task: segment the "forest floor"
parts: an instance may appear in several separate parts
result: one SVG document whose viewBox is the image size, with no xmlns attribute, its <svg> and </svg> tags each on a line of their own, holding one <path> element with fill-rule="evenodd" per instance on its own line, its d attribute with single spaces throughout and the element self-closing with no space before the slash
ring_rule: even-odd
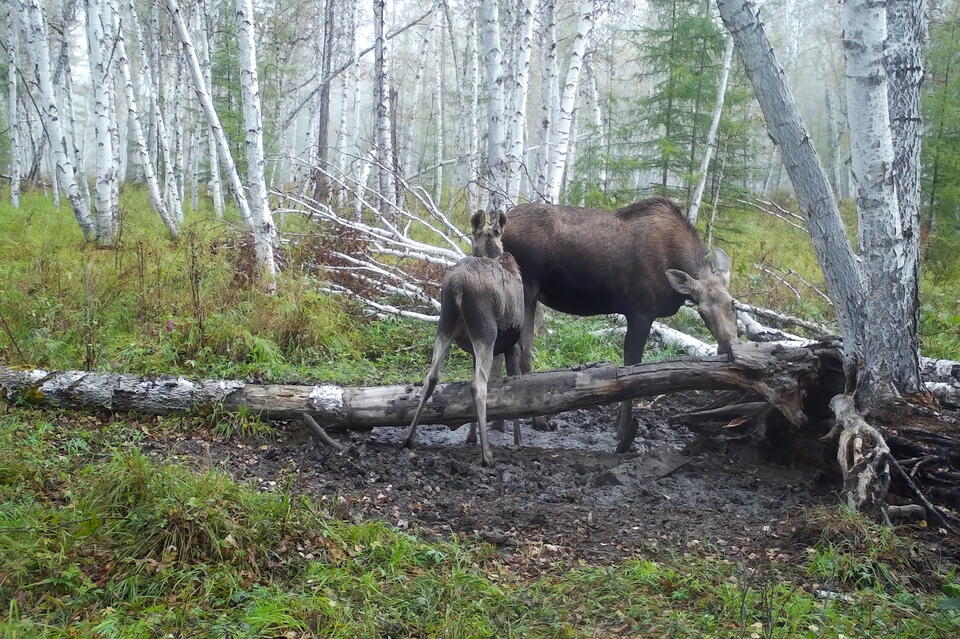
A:
<svg viewBox="0 0 960 639">
<path fill-rule="evenodd" d="M 555 432 L 537 432 L 523 419 L 524 448 L 512 447 L 512 423 L 502 432 L 490 431 L 496 462 L 494 469 L 481 467 L 478 446 L 465 443 L 467 427 L 452 431 L 444 426 L 420 426 L 417 447 L 410 452 L 399 447 L 403 429 L 378 428 L 367 434 L 353 434 L 352 445 L 343 454 L 317 446 L 298 423 L 286 425 L 277 438 L 254 445 L 213 436 L 207 429 L 144 440 L 142 450 L 152 458 L 185 461 L 198 466 L 211 463 L 239 479 L 266 489 L 283 483 L 297 492 L 336 501 L 352 519 L 375 518 L 441 538 L 454 533 L 478 537 L 507 549 L 529 543 L 546 543 L 579 557 L 608 560 L 657 546 L 679 551 L 690 545 L 707 544 L 731 559 L 790 553 L 803 507 L 838 504 L 836 479 L 803 464 L 787 466 L 769 461 L 757 447 L 747 442 L 710 443 L 670 420 L 670 416 L 704 403 L 704 394 L 688 393 L 662 397 L 642 404 L 635 412 L 642 426 L 632 454 L 614 454 L 617 406 L 605 406 L 554 415 Z"/>
</svg>

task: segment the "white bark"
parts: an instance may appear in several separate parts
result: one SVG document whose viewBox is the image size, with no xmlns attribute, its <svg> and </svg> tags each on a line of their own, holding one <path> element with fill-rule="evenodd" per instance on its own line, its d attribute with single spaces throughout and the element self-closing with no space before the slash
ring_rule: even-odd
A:
<svg viewBox="0 0 960 639">
<path fill-rule="evenodd" d="M 212 127 L 208 125 L 204 128 L 206 132 L 207 151 L 209 162 L 210 182 L 209 182 L 215 215 L 218 220 L 223 218 L 225 208 L 216 141 Z M 210 10 L 205 0 L 201 0 L 200 4 L 202 15 L 200 23 L 201 29 L 201 44 L 200 48 L 201 62 L 206 91 L 212 95 L 212 66 L 211 61 L 212 35 Z"/>
<path fill-rule="evenodd" d="M 85 239 L 90 242 L 96 238 L 95 226 L 86 201 L 83 197 L 75 178 L 72 154 L 63 135 L 59 112 L 51 78 L 51 71 L 46 30 L 46 20 L 40 0 L 26 0 L 29 27 L 27 31 L 27 44 L 40 90 L 39 102 L 43 112 L 44 123 L 53 147 L 57 170 L 57 179 L 63 187 Z"/>
<path fill-rule="evenodd" d="M 898 318 L 903 337 L 897 350 L 898 364 L 895 381 L 900 392 L 913 392 L 919 388 L 919 377 L 916 373 L 915 356 L 919 349 L 917 334 L 919 319 L 919 270 L 920 266 L 919 225 L 921 150 L 923 127 L 920 99 L 924 72 L 922 48 L 926 38 L 926 0 L 891 0 L 887 5 L 887 19 L 886 66 L 888 77 L 888 105 L 894 155 L 892 171 L 900 212 L 904 264 L 897 267 L 903 280 L 903 292 L 908 296 Z"/>
<path fill-rule="evenodd" d="M 125 90 L 127 108 L 141 167 L 148 190 L 149 199 L 172 237 L 176 238 L 180 234 L 179 220 L 169 212 L 161 195 L 160 186 L 153 160 L 148 148 L 141 121 L 138 101 L 135 92 L 126 51 L 125 42 L 122 31 L 118 33 L 117 50 L 118 61 Z M 130 18 L 136 20 L 135 15 Z"/>
<path fill-rule="evenodd" d="M 95 165 L 95 216 L 97 243 L 103 245 L 115 245 L 118 230 L 118 203 L 114 198 L 118 168 L 115 163 L 114 145 L 115 139 L 111 131 L 115 127 L 114 114 L 114 97 L 111 91 L 113 85 L 110 60 L 111 54 L 116 38 L 112 28 L 114 23 L 108 2 L 102 0 L 85 0 L 87 41 L 90 67 L 93 101 L 94 142 L 96 150 Z"/>
<path fill-rule="evenodd" d="M 5 14 L 6 44 L 8 81 L 7 104 L 7 116 L 10 144 L 10 163 L 9 167 L 10 183 L 10 194 L 11 202 L 14 207 L 19 207 L 20 180 L 21 169 L 20 127 L 17 104 L 17 92 L 18 84 L 17 79 L 19 44 L 19 20 L 18 13 L 15 7 L 17 0 L 9 0 Z"/>
<path fill-rule="evenodd" d="M 555 6 L 557 0 L 544 0 L 541 21 L 543 25 L 541 36 L 541 70 L 540 93 L 541 103 L 540 126 L 540 143 L 537 155 L 535 180 L 532 186 L 532 196 L 538 201 L 545 201 L 553 147 L 551 136 L 559 111 L 559 80 L 558 75 Z"/>
<path fill-rule="evenodd" d="M 696 224 L 698 217 L 698 212 L 707 180 L 710 163 L 716 147 L 716 138 L 721 118 L 731 64 L 734 43 L 731 35 L 726 36 L 726 42 L 714 111 L 706 141 L 706 145 L 699 172 L 699 180 L 688 210 L 687 219 L 692 224 Z"/>
<path fill-rule="evenodd" d="M 526 115 L 530 61 L 532 46 L 532 34 L 534 19 L 533 6 L 534 0 L 524 0 L 519 9 L 521 13 L 520 28 L 518 35 L 517 58 L 511 94 L 511 111 L 509 124 L 511 128 L 510 143 L 507 155 L 510 178 L 508 197 L 509 202 L 517 203 L 522 179 L 526 169 L 524 160 L 525 154 Z"/>
<path fill-rule="evenodd" d="M 507 172 L 505 142 L 504 117 L 505 110 L 503 69 L 500 37 L 498 0 L 483 0 L 482 8 L 483 34 L 488 101 L 487 106 L 487 151 L 485 177 L 488 196 L 487 210 L 489 214 L 502 209 L 506 202 L 509 178 Z"/>
<path fill-rule="evenodd" d="M 443 12 L 439 10 L 435 15 L 435 78 L 434 109 L 436 119 L 434 153 L 435 172 L 434 201 L 439 205 L 442 196 L 443 182 L 443 171 L 444 119 L 443 105 L 444 71 L 444 45 Z"/>
<path fill-rule="evenodd" d="M 771 138 L 778 147 L 795 190 L 801 210 L 805 217 L 817 257 L 823 270 L 829 295 L 835 303 L 847 356 L 857 353 L 861 334 L 859 318 L 863 289 L 861 275 L 831 188 L 811 139 L 802 121 L 792 93 L 759 18 L 755 3 L 750 0 L 718 0 L 717 4 L 728 32 L 733 35 L 735 43 L 765 119 Z"/>
<path fill-rule="evenodd" d="M 169 147 L 169 136 L 167 130 L 165 116 L 160 104 L 158 87 L 159 83 L 158 77 L 163 70 L 158 67 L 151 67 L 151 52 L 147 49 L 140 24 L 136 17 L 136 11 L 133 0 L 127 0 L 127 10 L 140 53 L 140 63 L 137 68 L 138 80 L 137 84 L 149 95 L 156 142 L 164 168 L 164 179 L 160 189 L 163 207 L 179 229 L 183 219 L 182 204 L 175 190 L 170 187 L 176 182 L 172 153 Z M 155 59 L 160 60 L 159 54 Z"/>
<path fill-rule="evenodd" d="M 376 111 L 376 156 L 378 165 L 378 171 L 380 206 L 380 214 L 386 218 L 390 218 L 390 212 L 396 199 L 396 188 L 394 183 L 392 141 L 390 121 L 390 88 L 387 71 L 388 55 L 386 40 L 384 36 L 385 30 L 384 18 L 385 0 L 373 0 L 374 14 L 375 52 L 374 83 Z"/>
<path fill-rule="evenodd" d="M 220 158 L 232 189 L 242 219 L 246 227 L 252 230 L 256 224 L 254 220 L 226 137 L 210 96 L 206 89 L 206 84 L 192 40 L 181 15 L 177 0 L 166 0 L 166 5 L 181 41 L 191 77 L 194 90 L 216 139 Z M 257 260 L 268 275 L 272 274 L 275 264 L 270 245 L 266 257 L 258 251 L 263 248 L 262 244 L 258 244 Z"/>
<path fill-rule="evenodd" d="M 414 167 L 415 156 L 416 126 L 422 89 L 424 72 L 427 66 L 427 55 L 429 51 L 429 38 L 421 38 L 419 45 L 410 102 L 405 119 L 405 128 L 402 151 L 404 156 L 402 168 L 406 177 L 411 176 L 419 170 Z M 431 34 L 440 26 L 435 22 L 431 30 Z M 437 16 L 443 16 L 438 12 Z"/>
<path fill-rule="evenodd" d="M 250 199 L 250 216 L 253 223 L 251 227 L 257 259 L 271 289 L 277 270 L 274 254 L 276 231 L 268 202 L 264 172 L 265 162 L 262 134 L 262 122 L 253 19 L 254 19 L 252 0 L 236 0 L 236 10 L 238 49 L 240 62 L 242 111 L 246 133 L 245 137 Z M 199 85 L 203 78 L 196 77 L 195 82 Z"/>
<path fill-rule="evenodd" d="M 587 43 L 594 21 L 594 0 L 581 0 L 578 25 L 571 51 L 562 94 L 559 106 L 559 115 L 551 136 L 552 146 L 547 178 L 545 197 L 548 202 L 557 203 L 559 200 L 570 141 L 570 134 L 578 92 L 580 72 Z"/>
<path fill-rule="evenodd" d="M 480 206 L 480 198 L 478 186 L 479 174 L 479 106 L 481 82 L 480 78 L 479 37 L 475 12 L 471 12 L 470 25 L 467 53 L 471 90 L 469 102 L 467 130 L 468 128 L 468 211 L 477 211 Z"/>
<path fill-rule="evenodd" d="M 885 60 L 887 37 L 887 18 L 885 5 L 866 0 L 848 0 L 846 4 L 845 44 L 852 167 L 859 220 L 861 259 L 867 290 L 863 303 L 863 334 L 864 378 L 860 398 L 868 406 L 898 397 L 900 385 L 915 392 L 920 389 L 918 353 L 916 346 L 917 268 L 918 234 L 912 231 L 905 232 L 895 177 L 894 151 L 888 102 L 888 82 Z M 906 174 L 899 182 L 915 192 L 909 174 L 918 170 L 917 157 L 902 157 L 901 171 Z M 906 223 L 911 224 L 916 213 L 909 212 Z M 903 40 L 910 41 L 908 33 L 900 33 Z M 917 194 L 911 193 L 915 211 Z"/>
</svg>

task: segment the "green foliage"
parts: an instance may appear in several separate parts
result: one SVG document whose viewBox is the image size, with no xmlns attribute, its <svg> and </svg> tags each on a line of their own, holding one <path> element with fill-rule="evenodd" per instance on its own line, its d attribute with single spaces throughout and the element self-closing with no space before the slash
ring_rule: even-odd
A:
<svg viewBox="0 0 960 639">
<path fill-rule="evenodd" d="M 152 637 L 189 632 L 191 637 L 594 637 L 598 636 L 743 637 L 942 637 L 960 632 L 956 603 L 960 590 L 955 573 L 920 587 L 908 575 L 922 564 L 903 560 L 903 544 L 886 532 L 847 513 L 825 510 L 811 513 L 808 560 L 790 564 L 770 564 L 760 571 L 740 568 L 706 551 L 682 557 L 651 547 L 649 554 L 598 566 L 563 558 L 554 564 L 538 562 L 539 577 L 515 567 L 539 549 L 534 541 L 506 561 L 488 545 L 463 537 L 429 541 L 378 522 L 346 524 L 328 510 L 335 500 L 297 497 L 283 483 L 276 491 L 260 492 L 216 470 L 157 463 L 138 452 L 142 429 L 123 421 L 102 422 L 82 415 L 17 409 L 0 417 L 0 631 L 2 637 Z M 837 583 L 822 569 L 827 553 L 838 566 L 885 565 L 884 583 L 854 578 L 842 586 L 854 603 L 818 599 L 811 590 Z"/>
</svg>

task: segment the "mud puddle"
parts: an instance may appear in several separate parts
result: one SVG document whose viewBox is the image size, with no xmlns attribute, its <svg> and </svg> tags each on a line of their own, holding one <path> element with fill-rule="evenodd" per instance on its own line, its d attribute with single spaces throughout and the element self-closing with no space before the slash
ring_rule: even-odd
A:
<svg viewBox="0 0 960 639">
<path fill-rule="evenodd" d="M 143 443 L 148 455 L 203 465 L 213 464 L 268 491 L 282 485 L 327 502 L 338 515 L 360 519 L 379 519 L 429 535 L 446 536 L 452 533 L 472 534 L 506 547 L 542 542 L 579 556 L 622 555 L 643 548 L 679 548 L 707 543 L 726 555 L 753 555 L 761 546 L 770 555 L 785 551 L 799 506 L 836 502 L 832 484 L 818 482 L 817 472 L 767 462 L 754 445 L 730 442 L 688 447 L 697 435 L 669 421 L 670 416 L 706 403 L 704 394 L 688 393 L 639 404 L 635 411 L 641 427 L 632 453 L 614 454 L 617 406 L 579 410 L 553 416 L 556 432 L 537 432 L 523 419 L 524 448 L 513 449 L 510 421 L 504 433 L 492 432 L 496 467 L 481 467 L 478 446 L 465 443 L 467 426 L 453 432 L 442 426 L 422 426 L 415 451 L 401 450 L 398 444 L 403 429 L 380 428 L 365 435 L 352 434 L 351 448 L 343 454 L 315 446 L 305 430 L 294 424 L 284 425 L 276 441 L 253 444 L 214 438 L 206 431 Z M 704 452 L 686 454 L 685 448 Z"/>
</svg>

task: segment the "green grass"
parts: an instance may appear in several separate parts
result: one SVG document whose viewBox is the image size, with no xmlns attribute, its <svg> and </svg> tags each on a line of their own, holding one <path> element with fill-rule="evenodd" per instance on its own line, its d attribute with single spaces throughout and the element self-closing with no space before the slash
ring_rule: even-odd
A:
<svg viewBox="0 0 960 639">
<path fill-rule="evenodd" d="M 311 240 L 284 247 L 288 267 L 280 277 L 277 296 L 268 296 L 243 278 L 250 268 L 249 248 L 232 226 L 214 220 L 208 211 L 188 212 L 185 235 L 177 243 L 169 240 L 141 190 L 127 187 L 121 201 L 126 223 L 117 251 L 86 247 L 67 207 L 56 208 L 38 192 L 24 195 L 20 209 L 0 205 L 0 362 L 54 369 L 95 369 L 147 374 L 181 374 L 193 376 L 254 379 L 270 382 L 321 380 L 340 383 L 371 384 L 418 380 L 427 372 L 435 327 L 420 322 L 366 317 L 355 303 L 319 292 L 323 282 L 295 264 L 310 260 Z M 537 367 L 550 368 L 603 360 L 620 361 L 620 337 L 595 338 L 582 329 L 600 324 L 557 315 L 549 323 L 554 332 L 538 342 Z M 445 379 L 467 379 L 471 372 L 470 358 L 455 348 L 444 370 Z M 651 351 L 651 357 L 667 356 Z"/>
<path fill-rule="evenodd" d="M 539 544 L 532 542 L 510 558 L 500 557 L 493 547 L 462 537 L 431 541 L 377 522 L 344 523 L 331 500 L 313 500 L 292 494 L 282 482 L 276 491 L 259 492 L 215 470 L 151 461 L 138 452 L 142 428 L 121 420 L 105 422 L 79 414 L 16 409 L 0 418 L 0 610 L 0 636 L 5 637 L 301 637 L 821 637 L 944 637 L 960 631 L 956 576 L 939 574 L 917 586 L 910 575 L 918 570 L 908 543 L 850 514 L 812 513 L 809 551 L 794 563 L 738 567 L 705 550 L 692 555 L 657 552 L 595 567 L 565 556 L 549 563 L 531 563 Z M 818 599 L 813 588 L 841 591 L 854 599 L 851 603 Z M 867 561 L 875 578 L 863 579 L 848 570 Z M 864 543 L 877 550 L 864 559 Z"/>
<path fill-rule="evenodd" d="M 836 325 L 834 312 L 830 304 L 795 276 L 785 273 L 791 270 L 822 292 L 826 290 L 822 273 L 807 234 L 763 213 L 749 209 L 724 210 L 718 217 L 715 234 L 720 245 L 728 251 L 733 261 L 731 292 L 743 301 L 797 315 L 812 320 Z M 938 234 L 926 239 L 922 247 L 920 327 L 921 348 L 926 356 L 960 360 L 960 259 L 956 258 L 960 250 L 960 233 L 945 226 Z M 856 210 L 851 201 L 843 201 L 840 208 L 849 233 L 856 232 Z M 799 300 L 794 292 L 771 276 L 757 269 L 756 263 L 772 270 L 792 284 L 800 294 Z M 796 204 L 784 197 L 781 203 L 790 210 L 796 211 Z M 699 226 L 705 231 L 705 221 L 701 219 Z"/>
</svg>

